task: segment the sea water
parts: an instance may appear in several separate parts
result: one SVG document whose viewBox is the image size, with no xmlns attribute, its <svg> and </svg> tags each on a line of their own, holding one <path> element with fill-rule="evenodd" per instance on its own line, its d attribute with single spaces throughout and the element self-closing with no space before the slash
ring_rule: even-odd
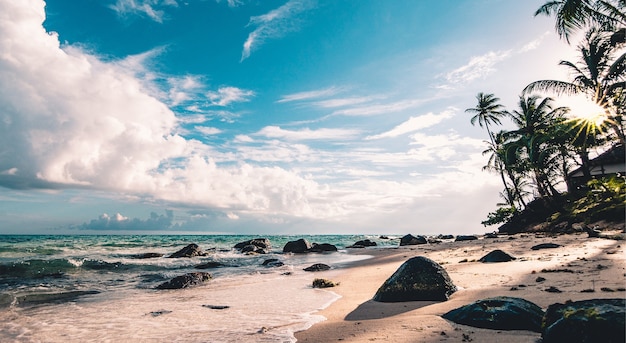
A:
<svg viewBox="0 0 626 343">
<path fill-rule="evenodd" d="M 377 237 L 356 235 L 322 236 L 263 236 L 272 242 L 271 254 L 245 255 L 233 248 L 234 244 L 258 237 L 236 236 L 178 236 L 172 235 L 126 236 L 0 236 L 0 342 L 295 342 L 294 333 L 325 319 L 314 313 L 327 306 L 339 297 L 332 291 L 311 288 L 312 280 L 319 275 L 302 270 L 313 263 L 326 263 L 336 271 L 349 263 L 368 256 L 348 254 L 345 248 L 358 240 Z M 177 276 L 194 271 L 210 272 L 212 279 L 202 285 L 178 290 L 156 290 L 156 286 Z M 304 238 L 311 242 L 335 244 L 340 250 L 334 253 L 282 254 L 282 248 L 288 241 Z M 190 258 L 170 258 L 166 257 L 191 243 L 197 243 L 209 255 Z M 199 270 L 195 266 L 208 262 L 218 262 L 224 266 L 215 269 Z M 262 262 L 271 258 L 279 259 L 285 265 L 278 267 L 263 267 Z M 376 239 L 380 247 L 397 245 L 397 241 Z M 155 252 L 163 257 L 138 259 L 137 255 Z M 332 276 L 333 270 L 323 275 Z"/>
</svg>

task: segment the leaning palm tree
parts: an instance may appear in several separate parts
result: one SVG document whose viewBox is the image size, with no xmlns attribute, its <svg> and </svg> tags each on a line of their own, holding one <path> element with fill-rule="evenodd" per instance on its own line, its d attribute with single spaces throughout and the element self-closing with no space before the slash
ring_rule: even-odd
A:
<svg viewBox="0 0 626 343">
<path fill-rule="evenodd" d="M 558 63 L 568 68 L 574 77 L 572 81 L 544 80 L 532 82 L 523 90 L 524 95 L 534 92 L 552 92 L 558 95 L 577 95 L 582 94 L 594 102 L 604 110 L 606 119 L 604 124 L 610 126 L 620 142 L 624 144 L 624 133 L 622 121 L 623 112 L 626 105 L 626 51 L 616 58 L 612 58 L 614 54 L 618 52 L 618 48 L 611 44 L 610 39 L 607 33 L 596 29 L 592 29 L 585 35 L 585 42 L 578 46 L 581 57 L 580 62 L 576 64 L 568 61 L 562 61 Z"/>
<path fill-rule="evenodd" d="M 560 37 L 565 39 L 569 43 L 572 35 L 578 30 L 595 26 L 603 28 L 606 31 L 617 31 L 626 24 L 626 0 L 550 0 L 543 5 L 535 12 L 535 16 L 542 14 L 547 15 L 552 15 L 556 18 L 555 28 Z"/>
</svg>

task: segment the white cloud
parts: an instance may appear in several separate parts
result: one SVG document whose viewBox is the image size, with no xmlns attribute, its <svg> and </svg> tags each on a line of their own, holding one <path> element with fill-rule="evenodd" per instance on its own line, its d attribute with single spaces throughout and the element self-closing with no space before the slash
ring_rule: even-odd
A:
<svg viewBox="0 0 626 343">
<path fill-rule="evenodd" d="M 260 130 L 256 135 L 264 136 L 270 138 L 281 138 L 289 140 L 343 140 L 353 138 L 360 133 L 358 130 L 338 129 L 329 129 L 325 128 L 313 130 L 307 128 L 302 130 L 286 130 L 276 126 L 267 126 Z"/>
<path fill-rule="evenodd" d="M 219 106 L 227 106 L 234 102 L 245 102 L 250 100 L 248 99 L 256 94 L 253 91 L 240 89 L 235 87 L 220 87 L 216 92 L 214 91 L 208 92 L 207 96 L 212 103 L 213 104 Z"/>
<path fill-rule="evenodd" d="M 406 121 L 402 123 L 390 130 L 377 135 L 369 136 L 365 139 L 371 140 L 385 138 L 391 138 L 433 126 L 447 119 L 451 118 L 455 115 L 456 109 L 452 108 L 438 114 L 430 113 L 415 117 L 411 117 Z"/>
<path fill-rule="evenodd" d="M 315 102 L 314 105 L 324 108 L 332 108 L 341 107 L 359 104 L 364 103 L 371 101 L 375 99 L 374 97 L 352 97 L 348 98 L 331 99 L 320 101 Z"/>
<path fill-rule="evenodd" d="M 404 100 L 393 102 L 381 104 L 373 104 L 339 110 L 333 112 L 332 115 L 359 116 L 369 116 L 381 114 L 390 113 L 396 112 L 416 107 L 422 103 L 422 100 L 416 100 L 412 99 L 410 100 Z"/>
<path fill-rule="evenodd" d="M 273 39 L 282 37 L 287 33 L 295 31 L 299 29 L 297 15 L 314 7 L 315 2 L 312 0 L 291 0 L 280 7 L 260 16 L 251 17 L 248 26 L 256 26 L 253 32 L 250 33 L 243 46 L 241 61 L 247 59 L 250 55 L 252 51 L 269 39 Z"/>
<path fill-rule="evenodd" d="M 133 15 L 146 16 L 157 22 L 162 23 L 164 18 L 165 13 L 162 8 L 167 7 L 177 7 L 178 5 L 176 0 L 117 0 L 115 4 L 109 6 L 110 8 L 116 12 L 119 16 Z"/>
<path fill-rule="evenodd" d="M 199 126 L 195 126 L 194 129 L 199 132 L 205 135 L 214 135 L 218 134 L 222 132 L 223 131 L 219 129 L 214 127 Z"/>
<path fill-rule="evenodd" d="M 445 78 L 450 84 L 465 83 L 478 78 L 484 78 L 495 71 L 495 65 L 511 56 L 511 50 L 506 51 L 496 51 L 498 52 L 491 51 L 483 55 L 472 57 L 468 63 L 446 74 Z"/>
<path fill-rule="evenodd" d="M 302 92 L 295 93 L 283 96 L 278 102 L 280 103 L 285 102 L 298 101 L 307 100 L 324 97 L 332 96 L 337 94 L 343 90 L 337 87 L 329 87 L 329 88 L 317 90 Z"/>
</svg>

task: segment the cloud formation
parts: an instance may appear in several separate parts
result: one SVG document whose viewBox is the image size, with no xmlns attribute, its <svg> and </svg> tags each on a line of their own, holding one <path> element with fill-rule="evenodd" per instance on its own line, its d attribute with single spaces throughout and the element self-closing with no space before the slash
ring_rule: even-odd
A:
<svg viewBox="0 0 626 343">
<path fill-rule="evenodd" d="M 366 139 L 371 140 L 396 137 L 401 135 L 433 126 L 447 119 L 451 118 L 455 115 L 456 109 L 449 109 L 439 114 L 430 113 L 415 117 L 411 117 L 406 121 L 402 123 L 390 130 L 376 135 L 366 137 Z"/>
<path fill-rule="evenodd" d="M 71 227 L 72 229 L 102 231 L 123 231 L 127 232 L 136 231 L 145 231 L 147 230 L 154 231 L 175 230 L 180 227 L 179 225 L 174 223 L 174 214 L 172 210 L 166 210 L 165 215 L 160 215 L 154 212 L 151 213 L 149 218 L 144 220 L 137 218 L 128 218 L 119 213 L 112 215 L 105 213 L 101 215 L 98 219 L 93 219 L 88 223 L 84 223 L 81 225 Z"/>
<path fill-rule="evenodd" d="M 299 20 L 298 15 L 308 10 L 312 9 L 315 5 L 315 1 L 311 0 L 291 0 L 278 8 L 271 11 L 263 15 L 251 17 L 248 25 L 256 28 L 249 34 L 243 46 L 241 62 L 250 57 L 251 52 L 263 44 L 266 40 L 280 38 L 289 33 L 299 30 Z"/>
</svg>

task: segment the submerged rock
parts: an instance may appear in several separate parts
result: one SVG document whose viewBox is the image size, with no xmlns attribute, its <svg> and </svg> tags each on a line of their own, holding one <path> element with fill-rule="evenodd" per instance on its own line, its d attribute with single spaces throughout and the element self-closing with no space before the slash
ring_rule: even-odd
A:
<svg viewBox="0 0 626 343">
<path fill-rule="evenodd" d="M 207 256 L 208 254 L 200 249 L 198 245 L 194 243 L 192 243 L 174 253 L 169 256 L 169 258 L 189 258 L 199 256 Z"/>
<path fill-rule="evenodd" d="M 316 253 L 323 252 L 334 252 L 338 251 L 337 247 L 334 245 L 326 243 L 319 244 L 317 243 L 313 243 L 311 247 L 308 251 L 309 252 L 318 252 Z"/>
<path fill-rule="evenodd" d="M 69 292 L 46 293 L 34 293 L 25 295 L 17 296 L 15 299 L 15 304 L 20 306 L 35 305 L 47 303 L 60 303 L 72 301 L 82 296 L 98 294 L 101 293 L 98 291 L 67 291 Z"/>
<path fill-rule="evenodd" d="M 161 284 L 156 287 L 158 289 L 180 289 L 198 285 L 204 283 L 212 278 L 211 274 L 204 272 L 194 272 L 178 276 L 166 282 Z"/>
<path fill-rule="evenodd" d="M 403 263 L 393 275 L 386 280 L 376 293 L 373 300 L 383 302 L 424 301 L 443 301 L 447 300 L 449 296 L 457 290 L 444 268 L 435 262 L 423 256 L 418 256 L 410 259 Z"/>
<path fill-rule="evenodd" d="M 243 253 L 248 253 L 269 254 L 271 251 L 271 243 L 269 239 L 265 238 L 258 238 L 250 240 L 241 242 L 236 244 L 234 248 L 239 250 Z"/>
<path fill-rule="evenodd" d="M 515 260 L 516 258 L 512 256 L 501 250 L 498 249 L 491 252 L 479 259 L 480 262 L 487 263 L 507 262 L 510 261 Z"/>
<path fill-rule="evenodd" d="M 271 259 L 269 259 L 265 260 L 262 264 L 262 266 L 271 267 L 279 267 L 284 265 L 285 264 L 281 261 L 275 258 Z"/>
<path fill-rule="evenodd" d="M 501 330 L 525 330 L 537 332 L 541 332 L 541 324 L 544 313 L 542 309 L 535 304 L 524 299 L 511 297 L 495 297 L 477 301 L 445 313 L 442 317 L 453 322 L 474 327 Z"/>
<path fill-rule="evenodd" d="M 132 258 L 137 259 L 142 259 L 159 258 L 164 256 L 165 255 L 161 253 L 149 252 L 148 253 L 144 253 L 140 254 L 132 255 Z"/>
<path fill-rule="evenodd" d="M 543 320 L 544 324 L 544 330 L 542 334 L 543 343 L 555 343 L 559 342 L 578 343 L 588 342 L 621 343 L 626 342 L 625 334 L 626 330 L 626 299 L 593 299 L 560 304 L 560 303 L 549 305 Z"/>
<path fill-rule="evenodd" d="M 377 246 L 377 243 L 368 239 L 364 239 L 366 240 L 360 240 L 356 242 L 352 245 L 345 247 L 348 248 L 362 248 L 374 246 Z"/>
<path fill-rule="evenodd" d="M 408 235 L 403 236 L 400 241 L 400 246 L 413 245 L 417 245 L 426 244 L 428 243 L 426 237 L 422 236 L 414 236 L 410 234 L 406 234 Z"/>
<path fill-rule="evenodd" d="M 209 262 L 208 262 L 201 264 L 195 266 L 195 269 L 210 269 L 222 267 L 227 266 L 219 262 L 211 261 Z"/>
</svg>

